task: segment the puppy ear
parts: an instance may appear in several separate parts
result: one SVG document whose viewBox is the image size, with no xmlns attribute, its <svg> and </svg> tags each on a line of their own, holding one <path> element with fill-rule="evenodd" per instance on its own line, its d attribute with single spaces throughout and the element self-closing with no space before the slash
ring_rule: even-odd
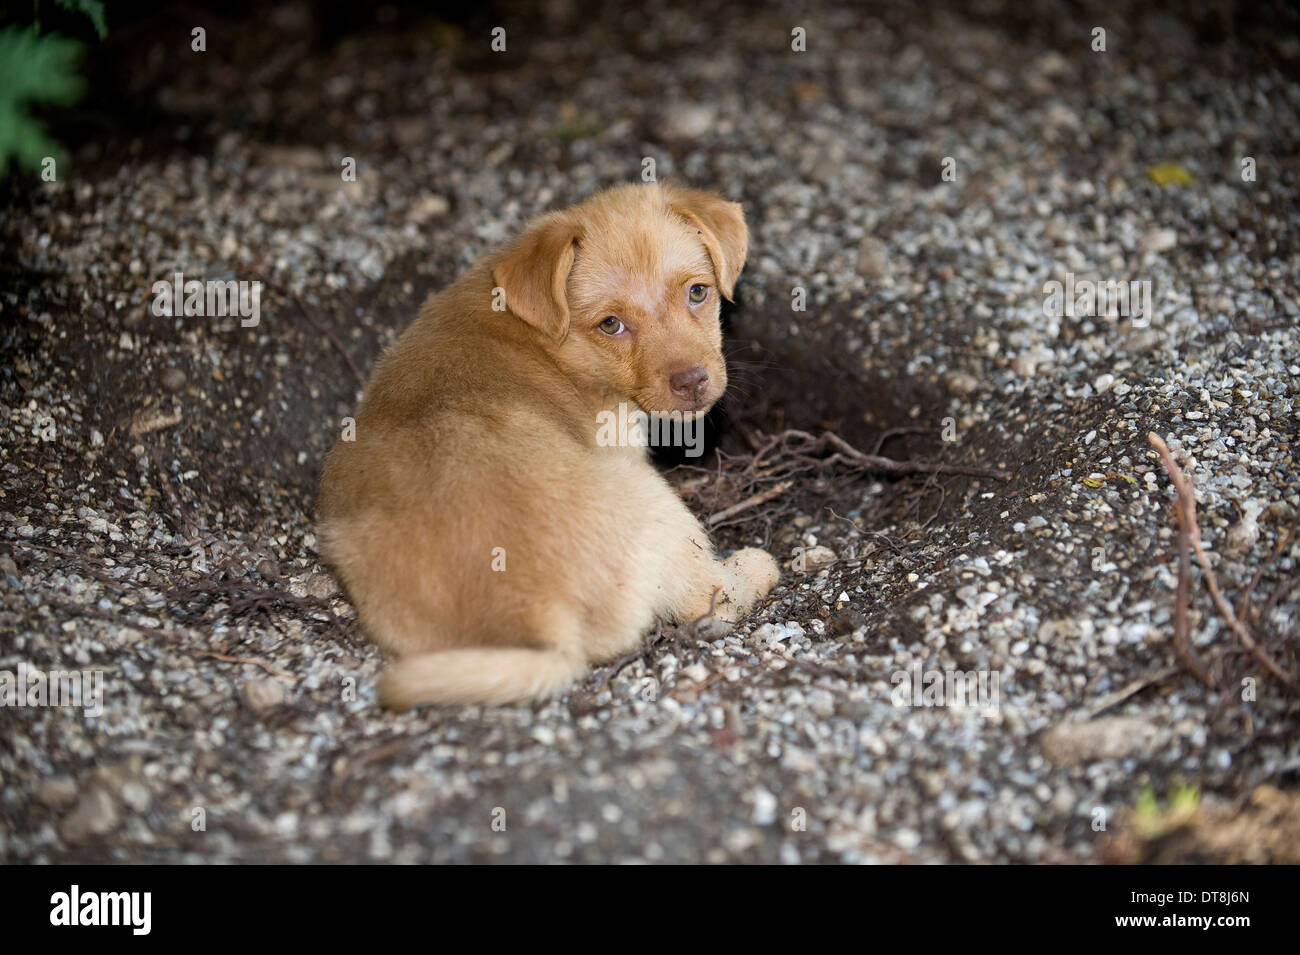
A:
<svg viewBox="0 0 1300 955">
<path fill-rule="evenodd" d="M 674 188 L 669 193 L 669 207 L 696 229 L 712 261 L 722 294 L 730 300 L 747 255 L 748 233 L 742 206 L 726 200 L 715 194 L 694 190 Z"/>
<path fill-rule="evenodd" d="M 552 216 L 544 220 L 507 245 L 499 254 L 492 267 L 493 282 L 504 291 L 505 305 L 513 314 L 558 342 L 565 338 L 569 330 L 570 318 L 566 290 L 567 280 L 574 263 L 579 234 L 571 222 L 562 216 Z"/>
</svg>

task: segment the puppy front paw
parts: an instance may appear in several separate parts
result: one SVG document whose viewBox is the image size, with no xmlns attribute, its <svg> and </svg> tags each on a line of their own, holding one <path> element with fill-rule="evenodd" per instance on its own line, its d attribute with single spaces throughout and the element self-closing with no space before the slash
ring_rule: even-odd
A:
<svg viewBox="0 0 1300 955">
<path fill-rule="evenodd" d="M 728 626 L 735 623 L 752 609 L 754 605 L 771 591 L 779 579 L 780 573 L 776 560 L 764 550 L 756 548 L 746 548 L 736 552 L 718 564 L 713 562 L 708 589 L 696 589 L 685 602 L 677 608 L 676 617 L 681 622 L 699 621 L 704 617 L 717 622 L 711 626 Z"/>
<path fill-rule="evenodd" d="M 706 617 L 696 622 L 693 626 L 695 639 L 701 642 L 711 642 L 724 638 L 734 630 L 733 624 L 715 615 Z"/>
<path fill-rule="evenodd" d="M 724 565 L 736 572 L 749 582 L 753 590 L 752 600 L 762 599 L 775 587 L 780 577 L 780 568 L 775 558 L 768 552 L 760 548 L 744 548 L 735 552 L 723 561 Z"/>
</svg>

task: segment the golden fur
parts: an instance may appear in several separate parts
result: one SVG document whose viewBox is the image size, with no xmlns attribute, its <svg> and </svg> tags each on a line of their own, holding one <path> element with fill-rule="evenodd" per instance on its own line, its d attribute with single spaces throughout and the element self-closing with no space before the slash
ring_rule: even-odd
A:
<svg viewBox="0 0 1300 955">
<path fill-rule="evenodd" d="M 395 659 L 380 684 L 381 701 L 397 710 L 424 703 L 507 703 L 554 695 L 582 676 L 590 664 L 613 660 L 636 646 L 658 618 L 683 621 L 704 616 L 718 587 L 716 617 L 733 622 L 773 588 L 780 573 L 772 556 L 749 548 L 719 562 L 703 528 L 649 461 L 644 447 L 602 447 L 597 440 L 598 415 L 629 402 L 647 412 L 704 413 L 727 386 L 718 315 L 720 294 L 729 297 L 745 260 L 748 235 L 740 206 L 707 193 L 649 184 L 610 189 L 568 209 L 546 215 L 425 304 L 418 317 L 378 362 L 356 417 L 355 441 L 338 441 L 326 460 L 319 503 L 322 553 L 341 578 L 370 637 Z"/>
</svg>

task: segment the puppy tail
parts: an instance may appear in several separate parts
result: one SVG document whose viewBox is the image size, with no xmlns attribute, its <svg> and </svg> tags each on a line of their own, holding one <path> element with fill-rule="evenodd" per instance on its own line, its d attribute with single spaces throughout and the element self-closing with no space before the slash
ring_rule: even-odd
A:
<svg viewBox="0 0 1300 955">
<path fill-rule="evenodd" d="M 381 705 L 400 712 L 422 704 L 474 704 L 501 705 L 551 696 L 575 682 L 587 669 L 586 660 L 554 649 L 489 648 L 455 649 L 407 656 L 391 663 L 378 684 Z"/>
</svg>

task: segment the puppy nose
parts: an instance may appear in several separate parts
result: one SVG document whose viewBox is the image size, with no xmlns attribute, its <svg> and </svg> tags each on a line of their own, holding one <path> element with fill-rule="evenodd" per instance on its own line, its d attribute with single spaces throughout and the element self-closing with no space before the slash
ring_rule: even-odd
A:
<svg viewBox="0 0 1300 955">
<path fill-rule="evenodd" d="M 670 387 L 674 394 L 688 401 L 698 401 L 704 394 L 707 389 L 709 381 L 709 374 L 702 365 L 697 364 L 691 368 L 673 373 L 670 377 Z"/>
</svg>

